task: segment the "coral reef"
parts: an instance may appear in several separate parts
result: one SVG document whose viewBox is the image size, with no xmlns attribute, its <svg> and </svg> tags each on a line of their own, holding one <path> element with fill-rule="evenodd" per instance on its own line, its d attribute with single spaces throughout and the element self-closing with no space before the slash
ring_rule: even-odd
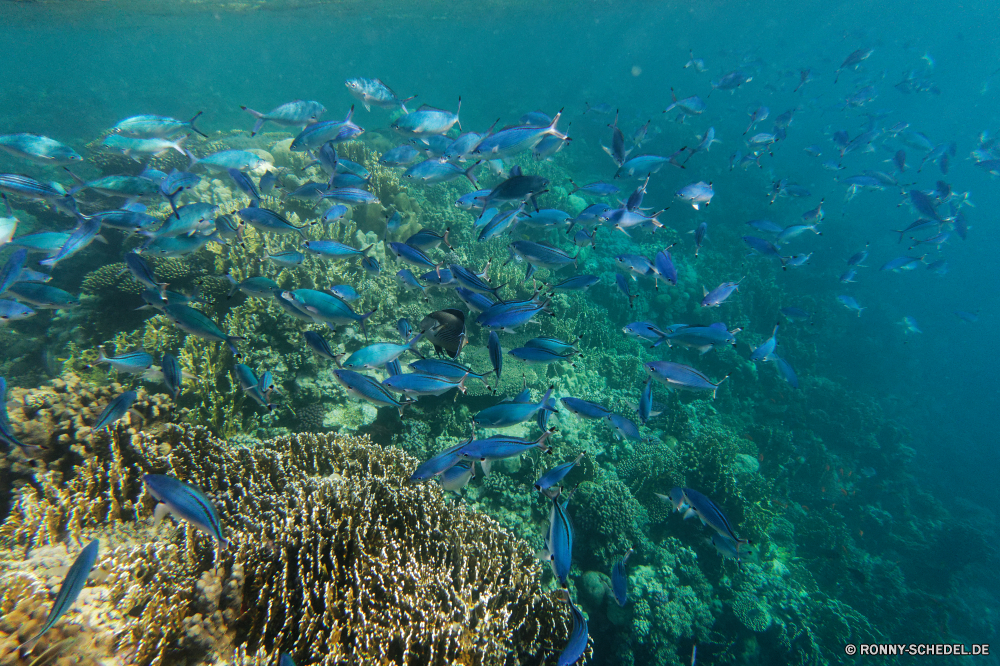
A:
<svg viewBox="0 0 1000 666">
<path fill-rule="evenodd" d="M 13 578 L 27 553 L 64 539 L 102 539 L 101 568 L 107 575 L 96 589 L 125 613 L 115 621 L 114 650 L 136 664 L 197 663 L 221 658 L 258 664 L 283 650 L 304 663 L 446 663 L 513 664 L 561 645 L 569 631 L 565 609 L 539 589 L 539 566 L 527 544 L 508 535 L 490 518 L 447 505 L 436 485 L 412 485 L 407 478 L 417 462 L 397 449 L 381 449 L 362 437 L 303 435 L 276 439 L 251 448 L 227 447 L 203 430 L 170 426 L 158 436 L 116 428 L 109 445 L 74 468 L 70 477 L 54 470 L 37 475 L 37 486 L 23 486 L 0 536 L 12 549 L 0 573 Z M 207 536 L 187 526 L 151 528 L 147 522 L 155 501 L 144 492 L 139 478 L 146 472 L 171 474 L 206 491 L 218 507 L 231 546 L 218 550 Z M 38 617 L 45 595 L 32 594 L 13 605 L 21 617 Z M 53 632 L 35 647 L 38 652 L 68 649 Z M 109 637 L 94 627 L 93 643 L 106 646 Z M 5 596 L 4 609 L 15 602 Z"/>
</svg>

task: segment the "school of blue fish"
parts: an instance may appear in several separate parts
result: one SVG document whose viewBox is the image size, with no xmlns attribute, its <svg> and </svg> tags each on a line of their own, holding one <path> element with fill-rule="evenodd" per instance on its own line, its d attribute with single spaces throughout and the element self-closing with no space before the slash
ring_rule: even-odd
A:
<svg viewBox="0 0 1000 666">
<path fill-rule="evenodd" d="M 504 348 L 504 335 L 553 313 L 552 294 L 566 291 L 580 299 L 600 278 L 576 271 L 579 247 L 601 251 L 600 235 L 653 234 L 669 223 L 664 200 L 656 210 L 644 205 L 647 189 L 665 169 L 684 170 L 691 182 L 675 191 L 676 203 L 701 211 L 726 193 L 726 182 L 705 182 L 696 173 L 714 143 L 733 146 L 728 169 L 763 168 L 794 131 L 795 106 L 774 115 L 764 104 L 750 108 L 745 136 L 718 138 L 712 126 L 667 155 L 642 153 L 650 121 L 627 135 L 611 105 L 588 105 L 583 114 L 607 114 L 606 179 L 584 184 L 566 183 L 574 194 L 596 200 L 576 215 L 544 206 L 550 181 L 504 161 L 530 153 L 540 162 L 572 147 L 565 110 L 529 111 L 513 124 L 473 131 L 460 126 L 461 98 L 446 108 L 412 104 L 378 79 L 358 77 L 344 83 L 373 122 L 387 123 L 371 107 L 390 111 L 398 145 L 380 158 L 410 186 L 429 187 L 454 180 L 467 181 L 473 189 L 456 201 L 479 242 L 509 238 L 510 259 L 527 267 L 522 285 L 495 285 L 486 268 L 438 260 L 441 245 L 452 249 L 449 229 L 424 228 L 404 239 L 395 238 L 400 214 L 386 220 L 385 248 L 395 259 L 399 289 L 425 292 L 430 285 L 454 289 L 455 306 L 431 312 L 416 325 L 402 318 L 398 323 L 400 340 L 371 341 L 350 354 L 335 351 L 327 336 L 341 327 L 358 326 L 368 338 L 367 321 L 378 310 L 358 311 L 351 304 L 362 296 L 353 285 L 286 289 L 264 276 L 232 281 L 232 292 L 277 302 L 289 316 L 318 326 L 302 334 L 304 346 L 333 365 L 336 380 L 355 398 L 400 411 L 424 397 L 465 390 L 469 380 L 497 386 L 507 356 L 529 364 L 571 363 L 586 351 L 583 340 L 538 336 L 515 348 Z M 302 235 L 301 251 L 263 252 L 260 260 L 293 267 L 308 254 L 330 261 L 359 261 L 367 273 L 384 270 L 368 251 L 334 240 L 311 240 L 282 211 L 280 170 L 250 151 L 228 150 L 197 158 L 185 144 L 201 134 L 198 112 L 186 121 L 152 114 L 124 118 L 111 127 L 102 145 L 142 162 L 173 150 L 189 159 L 187 170 L 164 173 L 147 167 L 138 175 L 117 175 L 84 182 L 73 171 L 85 158 L 55 138 L 17 132 L 0 136 L 0 149 L 25 160 L 25 173 L 0 174 L 7 216 L 0 219 L 0 242 L 14 249 L 0 270 L 0 320 L 30 318 L 38 310 L 79 306 L 78 296 L 48 284 L 65 259 L 86 250 L 107 231 L 142 235 L 143 245 L 119 258 L 144 289 L 143 301 L 184 333 L 227 346 L 239 361 L 243 340 L 197 309 L 197 297 L 168 291 L 147 258 L 184 257 L 211 243 L 240 243 L 247 226 L 264 235 Z M 919 217 L 905 229 L 891 230 L 908 249 L 882 262 L 879 272 L 948 271 L 943 251 L 950 240 L 968 238 L 970 194 L 944 181 L 957 151 L 955 142 L 933 140 L 895 117 L 870 111 L 880 85 L 863 70 L 874 49 L 858 48 L 829 76 L 843 96 L 842 128 L 820 137 L 806 151 L 817 158 L 831 155 L 829 193 L 839 190 L 848 202 L 873 190 L 891 191 Z M 713 399 L 727 377 L 711 377 L 694 365 L 652 357 L 642 363 L 647 377 L 636 385 L 635 416 L 618 414 L 596 401 L 557 393 L 557 386 L 532 386 L 474 414 L 470 436 L 421 463 L 410 477 L 414 483 L 434 479 L 455 493 L 499 460 L 549 450 L 548 440 L 559 436 L 549 417 L 562 413 L 606 422 L 610 433 L 623 440 L 642 440 L 642 427 L 665 408 L 654 402 L 654 385 Z M 332 114 L 319 101 L 293 100 L 264 113 L 244 106 L 254 135 L 270 124 L 296 132 L 290 150 L 309 154 L 315 180 L 284 195 L 330 205 L 308 225 L 344 220 L 352 208 L 376 203 L 365 167 L 338 155 L 338 145 L 364 135 L 355 105 Z M 794 272 L 811 260 L 810 241 L 821 235 L 825 216 L 822 201 L 802 205 L 801 218 L 786 224 L 750 219 L 742 239 L 750 255 Z M 544 555 L 561 587 L 567 587 L 573 559 L 572 476 L 585 454 L 554 463 L 533 486 L 550 506 Z M 664 246 L 653 256 L 618 254 L 616 283 L 630 306 L 648 290 L 669 289 L 678 282 L 677 256 L 694 262 L 711 233 L 706 222 L 699 223 L 688 242 Z M 694 323 L 635 321 L 621 331 L 644 342 L 652 355 L 677 346 L 706 354 L 719 347 L 735 346 L 741 330 L 717 321 Z M 225 522 L 202 491 L 171 477 L 149 474 L 142 481 L 161 508 L 212 536 L 225 549 Z M 729 498 L 709 498 L 695 489 L 677 487 L 659 495 L 670 507 L 710 528 L 717 551 L 739 563 L 749 545 L 720 508 Z M 736 96 L 759 80 L 737 68 L 705 83 L 702 91 L 669 92 L 663 118 L 681 123 L 723 112 L 712 93 Z M 141 348 L 107 356 L 102 348 L 95 364 L 161 383 L 175 400 L 182 391 L 185 376 L 174 353 L 156 359 Z M 792 388 L 801 385 L 791 360 L 779 354 L 781 328 L 810 320 L 811 313 L 790 303 L 759 326 L 772 333 L 748 350 L 751 362 L 769 363 Z M 72 228 L 19 235 L 9 199 L 42 201 L 72 221 Z M 52 627 L 73 603 L 97 557 L 97 541 L 84 547 L 65 580 L 42 632 Z M 868 278 L 869 239 L 857 238 L 857 252 L 845 258 L 838 304 L 860 317 L 868 307 L 851 296 L 848 285 Z M 264 410 L 273 410 L 277 383 L 271 372 L 235 362 L 234 374 L 241 391 Z M 227 177 L 245 200 L 227 215 L 192 194 L 207 173 Z M 699 307 L 708 321 L 740 295 L 741 276 L 734 271 L 730 280 L 706 287 Z M 587 621 L 567 595 L 573 631 L 557 663 L 578 663 L 588 646 Z M 459 360 L 469 340 L 467 325 L 485 330 L 491 370 L 480 374 Z M 93 428 L 114 428 L 138 397 L 127 389 L 104 406 Z M 975 166 L 1000 176 L 1000 142 L 984 134 L 973 154 Z M 785 177 L 777 177 L 761 197 L 809 199 L 812 192 Z M 629 550 L 609 573 L 614 597 L 622 607 L 627 603 Z M 32 165 L 65 167 L 65 183 L 50 182 L 30 176 Z M 926 92 L 933 85 L 916 70 L 896 87 L 905 92 Z M 4 406 L 0 413 L 0 441 L 27 448 L 14 434 Z M 537 425 L 537 436 L 521 437 L 492 432 L 525 423 Z M 170 205 L 165 219 L 149 213 L 148 204 L 162 200 Z M 931 169 L 941 173 L 930 189 L 915 182 Z M 811 70 L 802 70 L 795 94 L 813 82 Z M 912 316 L 902 321 L 905 334 L 922 333 Z M 718 70 L 693 56 L 683 67 Z M 483 173 L 499 181 L 491 188 L 478 187 Z M 956 311 L 959 318 L 974 323 L 976 312 Z M 550 271 L 541 286 L 533 279 L 537 270 Z"/>
</svg>

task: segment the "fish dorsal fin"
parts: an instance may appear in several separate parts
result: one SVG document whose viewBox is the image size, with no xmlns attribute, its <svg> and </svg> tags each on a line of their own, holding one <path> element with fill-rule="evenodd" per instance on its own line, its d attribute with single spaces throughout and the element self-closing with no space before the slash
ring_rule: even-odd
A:
<svg viewBox="0 0 1000 666">
<path fill-rule="evenodd" d="M 728 330 L 723 322 L 716 322 L 712 324 L 708 327 L 711 328 L 721 330 Z"/>
</svg>

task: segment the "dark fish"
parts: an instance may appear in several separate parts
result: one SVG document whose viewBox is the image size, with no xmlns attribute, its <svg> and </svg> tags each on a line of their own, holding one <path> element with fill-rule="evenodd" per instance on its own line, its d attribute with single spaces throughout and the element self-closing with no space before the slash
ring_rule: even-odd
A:
<svg viewBox="0 0 1000 666">
<path fill-rule="evenodd" d="M 465 313 L 456 309 L 447 309 L 434 312 L 424 317 L 420 324 L 420 329 L 426 339 L 434 345 L 436 353 L 440 355 L 443 351 L 453 359 L 457 358 L 467 341 L 465 322 Z"/>
</svg>

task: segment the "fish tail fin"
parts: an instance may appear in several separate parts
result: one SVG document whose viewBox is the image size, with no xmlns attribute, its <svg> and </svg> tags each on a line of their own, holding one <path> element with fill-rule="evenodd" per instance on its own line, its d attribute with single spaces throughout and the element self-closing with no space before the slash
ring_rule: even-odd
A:
<svg viewBox="0 0 1000 666">
<path fill-rule="evenodd" d="M 183 143 L 187 140 L 188 136 L 189 135 L 185 135 L 171 144 L 170 147 L 178 152 L 183 155 L 187 155 L 187 150 L 183 147 Z"/>
<path fill-rule="evenodd" d="M 242 356 L 236 346 L 236 342 L 244 341 L 246 338 L 239 336 L 226 336 L 225 342 L 228 347 L 232 352 L 236 358 L 241 358 Z"/>
<path fill-rule="evenodd" d="M 194 154 L 189 151 L 191 150 L 184 149 L 182 152 L 187 155 L 189 161 L 188 170 L 192 169 L 198 162 L 198 158 Z"/>
<path fill-rule="evenodd" d="M 265 121 L 264 114 L 244 106 L 239 107 L 245 111 L 249 113 L 258 120 L 256 122 L 251 132 L 251 137 L 255 136 L 259 132 L 263 125 Z"/>
<path fill-rule="evenodd" d="M 360 321 L 363 333 L 367 341 L 368 336 L 366 326 L 366 321 L 378 310 L 376 305 L 372 310 L 360 316 Z"/>
<path fill-rule="evenodd" d="M 478 183 L 473 173 L 474 169 L 480 165 L 482 161 L 477 161 L 464 172 L 465 177 L 470 181 L 472 185 L 478 189 Z"/>
<path fill-rule="evenodd" d="M 203 111 L 199 111 L 187 123 L 190 128 L 195 132 L 204 138 L 208 138 L 208 136 L 200 130 L 194 126 L 194 122 L 203 114 Z"/>
<path fill-rule="evenodd" d="M 402 110 L 404 114 L 408 114 L 409 112 L 405 106 L 406 102 L 411 101 L 417 97 L 417 95 L 413 95 L 400 101 L 401 110 Z"/>
</svg>

